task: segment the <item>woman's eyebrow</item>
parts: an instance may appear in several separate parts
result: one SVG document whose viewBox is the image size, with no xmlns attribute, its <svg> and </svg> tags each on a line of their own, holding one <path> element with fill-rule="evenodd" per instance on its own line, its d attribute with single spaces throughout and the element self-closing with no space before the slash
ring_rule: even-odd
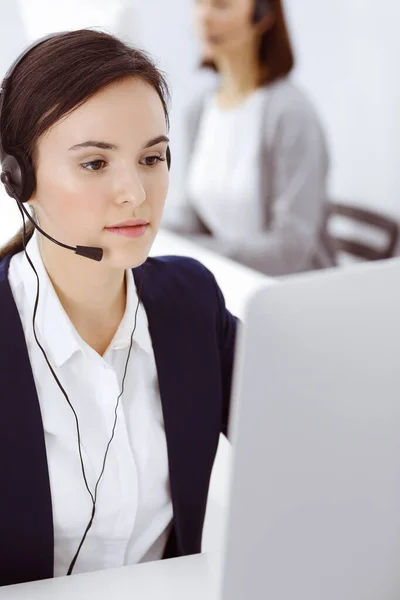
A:
<svg viewBox="0 0 400 600">
<path fill-rule="evenodd" d="M 81 143 L 76 144 L 69 148 L 69 150 L 75 150 L 92 147 L 101 149 L 112 150 L 117 150 L 118 146 L 114 144 L 108 142 L 89 140 Z M 166 135 L 161 135 L 148 141 L 142 148 L 148 148 L 153 146 L 159 143 L 164 142 L 169 143 L 169 139 Z"/>
<path fill-rule="evenodd" d="M 153 146 L 159 143 L 164 142 L 169 143 L 169 141 L 170 141 L 168 137 L 164 135 L 161 135 L 151 140 L 144 145 L 144 148 L 148 148 Z"/>
<path fill-rule="evenodd" d="M 99 141 L 94 141 L 90 140 L 74 145 L 68 149 L 71 150 L 75 150 L 83 148 L 94 147 L 102 149 L 117 150 L 118 148 L 116 145 L 111 143 Z"/>
</svg>

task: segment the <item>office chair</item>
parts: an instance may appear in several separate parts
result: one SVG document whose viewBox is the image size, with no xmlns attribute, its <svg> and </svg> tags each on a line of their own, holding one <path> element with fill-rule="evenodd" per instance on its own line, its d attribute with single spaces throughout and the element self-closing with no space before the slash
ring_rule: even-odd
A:
<svg viewBox="0 0 400 600">
<path fill-rule="evenodd" d="M 370 261 L 374 261 L 392 258 L 395 254 L 400 232 L 399 223 L 395 220 L 372 210 L 338 202 L 332 202 L 329 207 L 328 218 L 328 230 L 330 230 L 333 218 L 340 217 L 348 219 L 356 224 L 367 225 L 383 234 L 387 241 L 380 247 L 373 242 L 365 242 L 364 240 L 356 239 L 356 233 L 350 237 L 335 234 L 329 231 L 329 235 L 331 242 L 336 254 L 343 253 L 349 254 L 359 259 Z"/>
</svg>

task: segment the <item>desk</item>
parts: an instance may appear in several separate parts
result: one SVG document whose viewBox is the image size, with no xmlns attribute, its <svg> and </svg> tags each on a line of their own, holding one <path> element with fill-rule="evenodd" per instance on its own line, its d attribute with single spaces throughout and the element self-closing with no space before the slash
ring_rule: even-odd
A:
<svg viewBox="0 0 400 600">
<path fill-rule="evenodd" d="M 69 577 L 63 577 L 12 586 L 0 587 L 0 600 L 217 600 L 219 587 L 220 573 L 220 555 L 210 553 L 125 567 L 82 574 Z"/>
</svg>

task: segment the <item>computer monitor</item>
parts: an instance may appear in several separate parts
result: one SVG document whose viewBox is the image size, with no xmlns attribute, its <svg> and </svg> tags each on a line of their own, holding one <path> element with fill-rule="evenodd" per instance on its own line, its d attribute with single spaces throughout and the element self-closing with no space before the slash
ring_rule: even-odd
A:
<svg viewBox="0 0 400 600">
<path fill-rule="evenodd" d="M 231 437 L 233 444 L 233 468 L 231 476 L 231 499 L 227 519 L 221 595 L 222 600 L 394 600 L 400 598 L 400 260 L 394 260 L 297 276 L 256 293 L 249 303 L 238 343 L 231 423 Z"/>
</svg>

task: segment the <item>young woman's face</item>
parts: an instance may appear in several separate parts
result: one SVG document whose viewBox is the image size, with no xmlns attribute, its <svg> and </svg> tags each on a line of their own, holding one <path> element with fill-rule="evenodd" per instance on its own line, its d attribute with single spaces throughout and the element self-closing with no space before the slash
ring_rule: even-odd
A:
<svg viewBox="0 0 400 600">
<path fill-rule="evenodd" d="M 195 0 L 194 16 L 196 28 L 201 41 L 204 58 L 212 60 L 225 53 L 239 48 L 245 43 L 247 43 L 254 38 L 256 34 L 253 22 L 253 17 L 255 4 L 254 0 Z"/>
<path fill-rule="evenodd" d="M 160 224 L 168 187 L 169 177 L 166 159 L 167 141 L 167 125 L 162 103 L 155 89 L 140 79 L 130 77 L 108 86 L 54 125 L 38 140 L 36 156 L 37 189 L 30 202 L 43 229 L 58 240 L 71 245 L 98 246 L 104 249 L 103 262 L 115 268 L 128 268 L 138 266 L 146 260 Z M 126 229 L 112 227 L 131 220 L 141 220 L 146 226 Z"/>
</svg>

